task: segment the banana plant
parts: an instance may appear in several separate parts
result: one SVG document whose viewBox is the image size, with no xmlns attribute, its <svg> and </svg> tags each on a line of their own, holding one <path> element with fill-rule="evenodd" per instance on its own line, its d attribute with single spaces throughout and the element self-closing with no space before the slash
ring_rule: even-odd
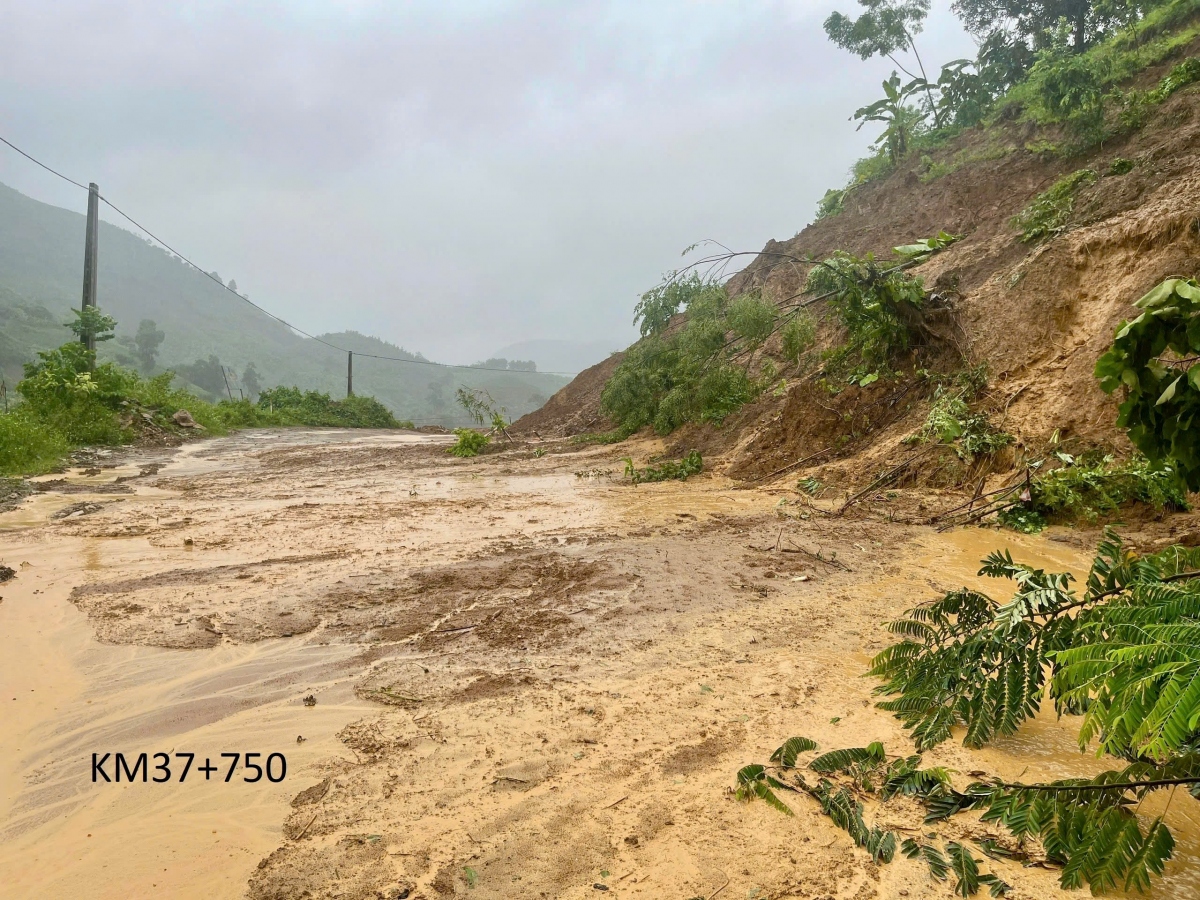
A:
<svg viewBox="0 0 1200 900">
<path fill-rule="evenodd" d="M 889 79 L 881 83 L 885 94 L 883 99 L 855 111 L 852 118 L 860 121 L 858 131 L 869 122 L 883 122 L 886 128 L 873 145 L 885 147 L 890 161 L 894 166 L 907 155 L 912 138 L 924 119 L 924 114 L 918 109 L 907 104 L 913 94 L 929 86 L 925 79 L 915 79 L 902 86 L 898 74 L 893 72 Z"/>
</svg>

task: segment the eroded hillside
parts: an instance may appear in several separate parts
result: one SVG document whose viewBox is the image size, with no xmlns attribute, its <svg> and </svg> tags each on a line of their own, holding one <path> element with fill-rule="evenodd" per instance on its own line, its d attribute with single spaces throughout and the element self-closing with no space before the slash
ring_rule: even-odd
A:
<svg viewBox="0 0 1200 900">
<path fill-rule="evenodd" d="M 854 188 L 840 213 L 813 223 L 788 241 L 770 241 L 755 260 L 726 284 L 731 298 L 757 290 L 784 311 L 802 301 L 811 263 L 840 251 L 889 259 L 892 247 L 946 231 L 962 238 L 912 271 L 953 310 L 952 342 L 964 365 L 986 364 L 990 384 L 981 403 L 1016 441 L 996 464 L 1003 466 L 1054 436 L 1069 445 L 1130 450 L 1115 423 L 1117 404 L 1100 390 L 1092 370 L 1121 320 L 1132 317 L 1134 302 L 1165 277 L 1195 275 L 1200 268 L 1200 90 L 1193 84 L 1157 106 L 1143 128 L 1081 154 L 1065 156 L 1059 148 L 1068 140 L 1058 129 L 1011 121 L 971 130 L 935 153 L 910 160 L 886 179 Z M 780 384 L 718 425 L 687 425 L 669 438 L 675 451 L 694 447 L 725 454 L 730 475 L 755 479 L 812 455 L 822 477 L 858 479 L 906 452 L 900 441 L 919 427 L 929 409 L 930 392 L 904 377 L 830 391 L 818 384 L 820 374 L 788 363 L 776 334 L 763 351 L 779 368 Z M 598 416 L 601 388 L 616 365 L 611 359 L 590 370 L 553 398 L 546 408 L 517 424 L 550 434 L 601 432 L 613 424 Z M 1096 178 L 1077 191 L 1066 227 L 1043 240 L 1025 241 L 1012 219 L 1061 178 L 1088 169 Z M 1175 56 L 1144 71 L 1131 87 L 1155 85 L 1179 60 L 1200 52 L 1198 40 Z M 837 326 L 817 303 L 814 307 L 825 346 L 837 341 Z"/>
</svg>

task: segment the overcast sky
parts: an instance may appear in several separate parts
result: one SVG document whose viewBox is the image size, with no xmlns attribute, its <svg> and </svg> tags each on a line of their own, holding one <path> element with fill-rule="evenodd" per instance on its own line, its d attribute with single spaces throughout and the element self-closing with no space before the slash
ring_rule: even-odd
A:
<svg viewBox="0 0 1200 900">
<path fill-rule="evenodd" d="M 791 236 L 806 224 L 825 189 L 843 184 L 849 167 L 875 135 L 847 120 L 854 109 L 876 99 L 891 63 L 860 60 L 828 44 L 820 24 L 834 7 L 853 13 L 854 3 L 817 0 L 474 2 L 173 2 L 8 0 L 0 6 L 0 134 L 79 181 L 96 180 L 104 194 L 206 268 L 234 278 L 254 300 L 311 332 L 358 329 L 448 362 L 472 362 L 511 342 L 540 337 L 628 344 L 636 296 L 678 264 L 683 247 L 706 237 L 745 250 Z M 87 198 L 0 146 L 0 180 L 39 200 L 83 211 Z M 975 52 L 945 4 L 937 1 L 919 45 L 932 76 L 939 63 Z"/>
</svg>

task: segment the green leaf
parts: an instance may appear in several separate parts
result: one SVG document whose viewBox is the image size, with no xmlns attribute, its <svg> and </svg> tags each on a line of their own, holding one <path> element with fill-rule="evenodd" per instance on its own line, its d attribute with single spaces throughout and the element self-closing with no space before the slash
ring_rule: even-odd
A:
<svg viewBox="0 0 1200 900">
<path fill-rule="evenodd" d="M 1171 400 L 1175 396 L 1176 388 L 1184 376 L 1179 376 L 1165 389 L 1159 397 L 1155 405 L 1159 406 Z"/>
<path fill-rule="evenodd" d="M 972 896 L 978 892 L 980 884 L 978 866 L 978 862 L 971 854 L 968 848 L 960 843 L 951 841 L 947 843 L 946 847 L 950 862 L 950 867 L 957 879 L 954 891 L 956 895 L 964 898 Z"/>
<path fill-rule="evenodd" d="M 817 749 L 818 745 L 813 741 L 804 737 L 792 737 L 774 752 L 770 757 L 770 761 L 789 768 L 794 767 L 799 754 Z"/>
<path fill-rule="evenodd" d="M 1148 310 L 1157 308 L 1174 298 L 1179 279 L 1168 279 L 1154 288 L 1135 303 L 1137 307 Z"/>
</svg>

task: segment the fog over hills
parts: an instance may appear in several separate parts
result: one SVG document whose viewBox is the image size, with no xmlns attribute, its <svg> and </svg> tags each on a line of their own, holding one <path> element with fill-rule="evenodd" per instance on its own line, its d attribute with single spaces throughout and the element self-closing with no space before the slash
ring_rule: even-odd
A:
<svg viewBox="0 0 1200 900">
<path fill-rule="evenodd" d="M 119 322 L 116 340 L 101 345 L 101 356 L 138 366 L 131 341 L 142 319 L 152 319 L 165 334 L 155 369 L 175 368 L 190 383 L 212 397 L 226 390 L 214 358 L 229 369 L 235 396 L 246 367 L 253 363 L 264 387 L 287 383 L 340 396 L 346 388 L 346 355 L 299 335 L 165 251 L 134 234 L 101 220 L 99 227 L 98 304 Z M 65 324 L 80 301 L 85 216 L 39 202 L 0 184 L 0 369 L 10 386 L 20 378 L 21 364 L 72 337 Z M 569 379 L 526 371 L 496 372 L 431 365 L 420 354 L 391 342 L 353 332 L 320 335 L 325 340 L 361 354 L 396 357 L 406 361 L 389 361 L 355 357 L 355 393 L 374 394 L 401 418 L 446 424 L 467 424 L 463 412 L 453 401 L 458 386 L 486 388 L 514 417 L 537 407 Z M 237 273 L 218 273 L 231 287 Z"/>
</svg>

